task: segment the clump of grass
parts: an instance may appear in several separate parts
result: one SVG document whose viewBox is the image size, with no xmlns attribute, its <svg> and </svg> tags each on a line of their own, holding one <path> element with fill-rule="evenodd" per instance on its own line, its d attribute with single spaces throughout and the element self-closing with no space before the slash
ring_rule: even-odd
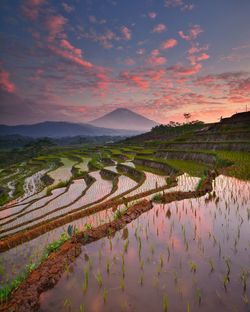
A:
<svg viewBox="0 0 250 312">
<path fill-rule="evenodd" d="M 39 264 L 31 263 L 28 265 L 26 265 L 26 268 L 24 272 L 22 273 L 15 279 L 8 284 L 0 288 L 0 303 L 2 303 L 6 301 L 11 293 L 13 291 L 19 287 L 19 286 L 29 275 L 38 265 Z"/>
<path fill-rule="evenodd" d="M 54 241 L 55 242 L 50 243 L 45 249 L 43 256 L 43 259 L 47 259 L 50 254 L 51 253 L 59 249 L 59 248 L 65 241 L 69 239 L 69 237 L 66 233 L 62 233 L 59 239 Z"/>
<path fill-rule="evenodd" d="M 174 185 L 175 185 L 176 181 L 176 177 L 174 176 L 169 176 L 164 180 L 166 180 L 166 184 L 170 187 Z"/>
<path fill-rule="evenodd" d="M 122 216 L 126 213 L 128 208 L 126 207 L 122 209 L 117 209 L 114 214 L 114 220 L 118 220 L 121 219 Z"/>
<path fill-rule="evenodd" d="M 51 195 L 53 190 L 59 188 L 61 188 L 69 186 L 69 184 L 70 184 L 72 180 L 70 178 L 69 180 L 61 181 L 55 185 L 48 187 L 46 192 L 46 196 L 47 196 Z"/>
<path fill-rule="evenodd" d="M 158 203 L 160 203 L 162 200 L 162 195 L 159 193 L 156 194 L 152 197 L 152 201 Z"/>
</svg>

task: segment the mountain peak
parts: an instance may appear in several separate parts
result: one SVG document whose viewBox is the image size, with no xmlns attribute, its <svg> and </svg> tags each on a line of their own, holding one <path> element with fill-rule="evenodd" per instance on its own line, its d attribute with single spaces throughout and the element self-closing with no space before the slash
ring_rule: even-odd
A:
<svg viewBox="0 0 250 312">
<path fill-rule="evenodd" d="M 114 110 L 101 117 L 90 122 L 90 124 L 100 127 L 106 127 L 116 129 L 120 129 L 146 131 L 150 130 L 153 127 L 158 124 L 156 122 L 145 117 L 128 109 L 124 108 L 118 108 Z"/>
</svg>

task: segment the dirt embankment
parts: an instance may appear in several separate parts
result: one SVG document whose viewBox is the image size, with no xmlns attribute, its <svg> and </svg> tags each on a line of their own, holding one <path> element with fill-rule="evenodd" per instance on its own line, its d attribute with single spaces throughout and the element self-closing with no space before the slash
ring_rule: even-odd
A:
<svg viewBox="0 0 250 312">
<path fill-rule="evenodd" d="M 202 163 L 214 165 L 216 163 L 216 159 L 217 160 L 215 155 L 203 153 L 194 152 L 190 151 L 191 152 L 183 151 L 157 151 L 155 155 L 156 158 L 168 159 L 172 159 L 189 160 Z"/>
<path fill-rule="evenodd" d="M 129 176 L 135 180 L 135 181 L 139 183 L 144 179 L 145 179 L 145 174 L 143 172 L 139 171 L 132 167 L 124 165 L 125 164 L 118 164 L 117 167 L 118 172 L 124 174 L 128 175 Z"/>
<path fill-rule="evenodd" d="M 115 163 L 112 159 L 107 157 L 102 157 L 104 158 L 100 158 L 100 162 L 105 166 L 111 166 L 115 165 Z"/>
<path fill-rule="evenodd" d="M 102 178 L 107 180 L 111 180 L 111 181 L 118 177 L 118 174 L 116 172 L 109 170 L 105 169 L 101 169 L 100 172 L 100 174 Z"/>
<path fill-rule="evenodd" d="M 172 175 L 177 173 L 177 170 L 164 163 L 159 162 L 151 160 L 145 159 L 135 158 L 133 162 L 137 165 L 145 167 L 147 167 L 158 170 L 167 175 Z"/>
<path fill-rule="evenodd" d="M 58 251 L 54 252 L 36 269 L 29 276 L 12 294 L 8 301 L 0 306 L 0 311 L 11 311 L 16 312 L 37 311 L 39 308 L 39 297 L 42 292 L 54 287 L 59 280 L 68 265 L 74 261 L 81 253 L 81 246 L 92 242 L 107 236 L 109 236 L 125 227 L 129 223 L 139 217 L 143 213 L 151 209 L 153 206 L 152 202 L 145 199 L 140 202 L 133 205 L 118 219 L 92 229 L 87 230 L 76 235 L 71 240 L 66 242 L 60 247 Z M 202 196 L 213 190 L 212 183 L 216 175 L 215 173 L 210 173 L 203 182 L 199 190 L 192 192 L 176 192 L 163 194 L 161 198 L 164 203 L 168 203 L 172 201 L 181 200 L 187 198 Z"/>
</svg>

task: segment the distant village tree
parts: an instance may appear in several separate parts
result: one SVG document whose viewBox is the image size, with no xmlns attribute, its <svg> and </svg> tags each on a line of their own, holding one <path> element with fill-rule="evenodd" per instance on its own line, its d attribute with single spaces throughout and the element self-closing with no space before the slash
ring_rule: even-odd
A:
<svg viewBox="0 0 250 312">
<path fill-rule="evenodd" d="M 188 122 L 189 124 L 189 119 L 191 118 L 191 114 L 189 113 L 185 113 L 183 114 L 187 124 Z"/>
</svg>

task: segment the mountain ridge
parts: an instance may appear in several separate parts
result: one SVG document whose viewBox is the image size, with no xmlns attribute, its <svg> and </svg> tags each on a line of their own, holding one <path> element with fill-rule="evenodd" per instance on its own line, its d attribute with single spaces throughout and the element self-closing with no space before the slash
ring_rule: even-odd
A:
<svg viewBox="0 0 250 312">
<path fill-rule="evenodd" d="M 47 121 L 38 123 L 25 125 L 26 124 L 12 126 L 0 124 L 0 131 L 1 135 L 20 135 L 34 138 L 45 137 L 58 138 L 62 137 L 85 136 L 130 136 L 135 135 L 141 133 L 140 131 L 127 130 L 121 129 L 113 129 L 101 127 L 97 127 L 86 123 L 75 123 L 60 121 Z"/>
<path fill-rule="evenodd" d="M 157 125 L 158 125 L 158 123 L 139 114 L 134 112 L 131 110 L 124 108 L 118 108 L 101 117 L 93 120 L 89 122 L 89 124 L 100 127 L 104 126 L 109 128 L 118 129 L 118 128 L 126 130 L 149 131 L 153 127 Z"/>
</svg>

